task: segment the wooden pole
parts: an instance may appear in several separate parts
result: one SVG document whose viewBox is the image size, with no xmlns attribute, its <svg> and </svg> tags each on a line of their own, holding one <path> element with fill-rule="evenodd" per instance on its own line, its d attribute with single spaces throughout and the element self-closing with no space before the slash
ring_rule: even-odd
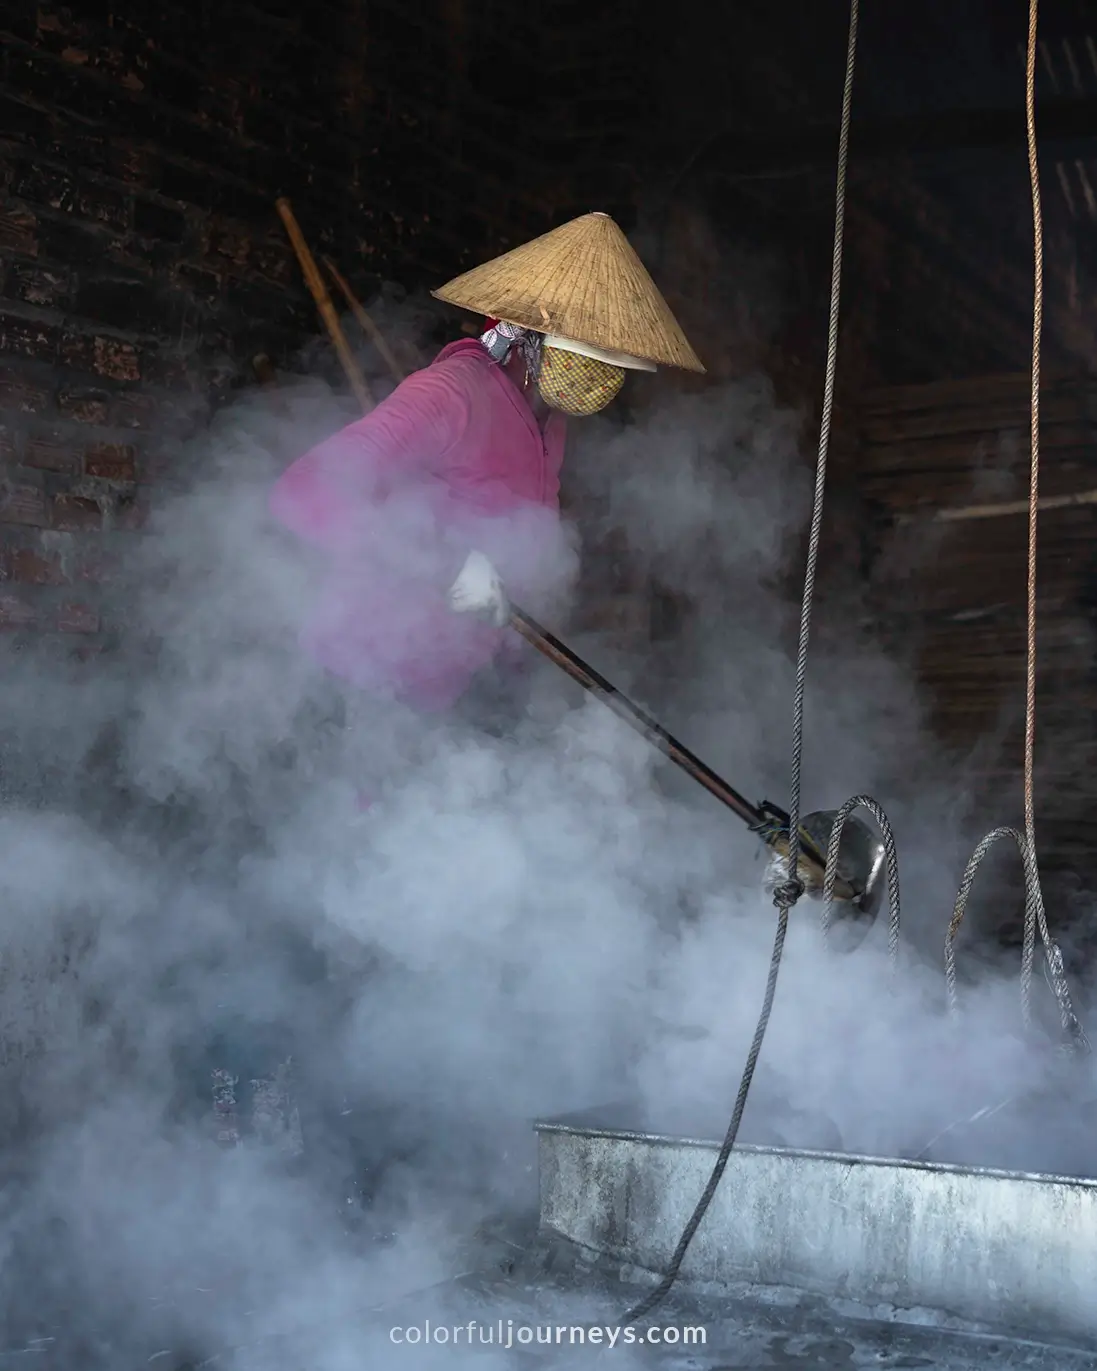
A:
<svg viewBox="0 0 1097 1371">
<path fill-rule="evenodd" d="M 931 522 L 938 523 L 970 521 L 1027 514 L 1030 504 L 1026 499 L 1009 502 L 967 506 L 939 509 L 928 515 L 909 514 L 900 519 L 901 523 Z M 1040 512 L 1073 507 L 1097 505 L 1097 488 L 1067 495 L 1045 497 L 1039 500 L 1038 508 Z"/>
<path fill-rule="evenodd" d="M 374 344 L 398 384 L 406 378 L 406 373 L 379 329 L 352 291 L 349 285 L 330 258 L 326 256 L 322 260 L 333 280 L 345 298 L 350 309 L 359 325 Z"/>
<path fill-rule="evenodd" d="M 338 316 L 323 279 L 287 199 L 281 197 L 275 204 L 298 259 L 306 282 L 352 389 L 364 412 L 373 408 L 375 402 L 366 380 L 356 363 L 340 324 Z"/>
</svg>

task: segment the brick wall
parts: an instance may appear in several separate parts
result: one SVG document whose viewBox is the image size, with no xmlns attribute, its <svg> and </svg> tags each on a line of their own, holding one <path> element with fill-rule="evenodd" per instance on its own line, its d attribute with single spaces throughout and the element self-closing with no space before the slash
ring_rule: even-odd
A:
<svg viewBox="0 0 1097 1371">
<path fill-rule="evenodd" d="M 136 14 L 100 9 L 95 19 L 51 5 L 8 7 L 0 90 L 0 523 L 0 626 L 100 640 L 112 627 L 102 619 L 98 593 L 112 563 L 142 526 L 155 485 L 169 474 L 172 439 L 183 436 L 239 374 L 250 349 L 288 355 L 313 326 L 269 199 L 287 183 L 273 175 L 278 41 L 269 35 L 252 71 L 232 84 L 217 86 L 201 69 L 203 23 L 191 7 L 162 7 L 152 28 Z M 347 198 L 336 171 L 319 174 L 308 203 L 326 207 Z M 285 169 L 292 190 L 308 185 L 304 164 Z M 281 139 L 295 126 L 287 115 Z"/>
<path fill-rule="evenodd" d="M 288 195 L 314 251 L 331 253 L 364 299 L 384 280 L 425 285 L 551 226 L 573 208 L 583 168 L 616 155 L 612 138 L 583 149 L 590 121 L 566 129 L 557 103 L 540 116 L 527 93 L 558 65 L 579 86 L 603 48 L 564 42 L 551 52 L 539 44 L 536 23 L 567 19 L 564 0 L 536 15 L 490 0 L 409 6 L 384 0 L 317 0 L 305 7 L 269 0 L 225 6 L 101 0 L 76 7 L 12 0 L 0 23 L 0 627 L 21 634 L 48 632 L 87 648 L 112 638 L 99 596 L 104 578 L 144 523 L 150 503 L 173 472 L 177 445 L 234 386 L 252 381 L 251 358 L 263 351 L 284 367 L 319 328 L 273 206 L 278 195 Z M 619 201 L 604 206 L 627 215 L 628 177 L 608 172 L 585 177 Z"/>
</svg>

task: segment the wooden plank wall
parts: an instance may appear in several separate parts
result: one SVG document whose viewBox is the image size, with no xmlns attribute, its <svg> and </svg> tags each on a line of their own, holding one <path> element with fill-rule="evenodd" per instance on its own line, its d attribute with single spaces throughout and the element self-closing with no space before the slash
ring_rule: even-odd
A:
<svg viewBox="0 0 1097 1371">
<path fill-rule="evenodd" d="M 862 396 L 856 412 L 855 462 L 860 486 L 874 512 L 877 532 L 868 593 L 877 630 L 893 649 L 912 655 L 928 698 L 934 730 L 971 776 L 971 801 L 990 814 L 992 823 L 1021 822 L 1025 683 L 1027 512 L 942 522 L 941 512 L 1028 499 L 1031 378 L 1022 374 L 874 390 Z M 1097 505 L 1042 511 L 1039 522 L 1038 607 L 1037 834 L 1041 868 L 1054 890 L 1075 893 L 1075 916 L 1085 889 L 1097 891 L 1097 676 L 1094 633 L 1097 592 Z M 1075 376 L 1049 376 L 1041 393 L 1041 496 L 1053 496 L 1097 489 L 1097 380 Z"/>
</svg>

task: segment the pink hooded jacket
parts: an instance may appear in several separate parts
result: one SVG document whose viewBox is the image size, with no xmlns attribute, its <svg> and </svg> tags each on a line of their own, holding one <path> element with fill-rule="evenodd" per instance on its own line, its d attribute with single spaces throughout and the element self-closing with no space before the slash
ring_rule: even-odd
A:
<svg viewBox="0 0 1097 1371">
<path fill-rule="evenodd" d="M 477 340 L 464 340 L 447 346 L 430 366 L 411 375 L 369 415 L 342 430 L 296 461 L 275 484 L 270 503 L 275 519 L 324 553 L 324 581 L 318 603 L 304 634 L 305 646 L 323 666 L 359 687 L 392 694 L 423 710 L 447 709 L 497 653 L 504 634 L 475 619 L 450 611 L 445 595 L 471 549 L 482 551 L 495 565 L 517 604 L 551 578 L 559 550 L 559 482 L 565 432 L 563 415 L 552 413 L 542 430 L 518 388 Z"/>
</svg>

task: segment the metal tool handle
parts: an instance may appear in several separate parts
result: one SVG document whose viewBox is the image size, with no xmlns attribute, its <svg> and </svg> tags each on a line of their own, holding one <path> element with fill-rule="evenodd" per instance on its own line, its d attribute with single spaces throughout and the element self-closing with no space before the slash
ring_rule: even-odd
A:
<svg viewBox="0 0 1097 1371">
<path fill-rule="evenodd" d="M 598 698 L 677 766 L 688 774 L 732 811 L 772 849 L 787 857 L 789 815 L 767 801 L 756 807 L 673 736 L 655 720 L 579 657 L 568 647 L 523 611 L 510 605 L 509 626 L 587 691 Z M 801 829 L 799 873 L 808 885 L 820 889 L 825 878 L 826 858 L 811 837 Z M 857 893 L 841 879 L 835 886 L 835 896 L 842 900 L 855 900 Z"/>
</svg>

